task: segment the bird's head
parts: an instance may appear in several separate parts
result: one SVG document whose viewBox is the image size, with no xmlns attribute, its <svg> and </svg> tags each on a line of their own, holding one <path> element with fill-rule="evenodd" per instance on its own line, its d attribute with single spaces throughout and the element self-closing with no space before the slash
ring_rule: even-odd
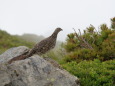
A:
<svg viewBox="0 0 115 86">
<path fill-rule="evenodd" d="M 57 27 L 55 31 L 58 32 L 62 31 L 62 29 L 58 27 L 58 29 Z"/>
<path fill-rule="evenodd" d="M 58 33 L 61 31 L 62 31 L 62 29 L 58 27 L 58 29 L 57 27 L 51 36 L 52 37 L 56 38 Z"/>
</svg>

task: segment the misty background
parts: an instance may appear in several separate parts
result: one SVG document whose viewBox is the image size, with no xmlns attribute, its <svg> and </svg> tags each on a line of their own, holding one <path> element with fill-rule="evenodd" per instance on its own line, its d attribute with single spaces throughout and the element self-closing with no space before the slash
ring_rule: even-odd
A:
<svg viewBox="0 0 115 86">
<path fill-rule="evenodd" d="M 21 35 L 25 33 L 29 33 L 39 35 L 45 36 L 46 37 L 52 34 L 52 32 L 56 29 L 54 28 L 61 27 L 63 30 L 63 32 L 60 32 L 58 36 L 58 40 L 65 41 L 66 35 L 72 32 L 74 32 L 72 28 L 79 29 L 83 30 L 91 24 L 98 28 L 99 25 L 105 23 L 109 26 L 110 26 L 110 18 L 114 17 L 115 15 L 115 4 L 114 6 L 115 0 L 0 0 L 0 29 L 5 30 L 9 33 L 15 35 Z"/>
</svg>

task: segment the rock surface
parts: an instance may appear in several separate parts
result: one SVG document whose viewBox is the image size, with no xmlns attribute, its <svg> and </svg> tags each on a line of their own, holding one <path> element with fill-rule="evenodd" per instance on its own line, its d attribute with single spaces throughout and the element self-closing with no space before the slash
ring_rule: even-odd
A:
<svg viewBox="0 0 115 86">
<path fill-rule="evenodd" d="M 19 46 L 21 47 L 16 47 L 9 49 L 1 55 L 0 56 L 0 63 L 5 63 L 11 59 L 15 57 L 23 54 L 24 53 L 28 52 L 29 48 L 28 48 L 24 46 Z"/>
<path fill-rule="evenodd" d="M 21 47 L 12 48 L 6 51 L 6 52 L 1 55 L 0 56 L 0 86 L 80 86 L 79 83 L 79 79 L 76 77 L 70 74 L 66 71 L 58 68 L 54 66 L 49 62 L 37 55 L 33 55 L 33 56 L 28 58 L 24 60 L 16 61 L 10 64 L 7 64 L 7 61 L 12 58 L 17 56 L 23 54 L 23 53 L 28 51 L 28 48 L 23 46 L 19 46 Z"/>
</svg>

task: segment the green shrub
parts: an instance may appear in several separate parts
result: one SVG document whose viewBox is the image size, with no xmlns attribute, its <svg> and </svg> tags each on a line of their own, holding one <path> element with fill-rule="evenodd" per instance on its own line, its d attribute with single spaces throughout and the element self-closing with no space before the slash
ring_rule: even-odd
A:
<svg viewBox="0 0 115 86">
<path fill-rule="evenodd" d="M 64 60 L 68 61 L 68 60 L 70 61 L 71 60 L 79 62 L 83 60 L 89 60 L 100 59 L 102 61 L 110 60 L 115 59 L 115 29 L 111 28 L 110 28 L 105 24 L 101 24 L 103 25 L 100 25 L 99 31 L 96 31 L 95 27 L 92 25 L 91 25 L 85 29 L 83 34 L 79 33 L 81 32 L 77 33 L 71 33 L 67 35 L 67 39 L 64 45 L 64 47 L 67 52 L 67 53 Z M 112 21 L 112 25 L 114 24 Z M 115 19 L 111 20 L 114 21 L 114 20 Z"/>
<path fill-rule="evenodd" d="M 76 61 L 69 62 L 67 63 L 63 63 L 62 66 L 72 74 L 76 76 L 80 79 L 81 86 L 114 86 L 115 82 L 115 60 L 113 60 L 102 62 L 100 60 L 96 59 L 93 61 L 85 61 L 85 60 L 79 63 L 76 63 Z"/>
<path fill-rule="evenodd" d="M 68 55 L 71 59 L 72 60 L 76 61 L 75 60 L 77 61 L 81 59 L 82 60 L 94 60 L 92 59 L 96 58 L 96 52 L 93 50 L 87 49 L 83 48 L 85 49 L 79 49 L 79 51 L 76 51 L 72 52 L 69 54 Z"/>
</svg>

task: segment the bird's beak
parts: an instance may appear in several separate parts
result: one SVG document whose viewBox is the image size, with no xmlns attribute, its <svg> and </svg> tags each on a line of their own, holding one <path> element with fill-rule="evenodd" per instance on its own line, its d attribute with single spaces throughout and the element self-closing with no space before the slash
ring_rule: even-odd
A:
<svg viewBox="0 0 115 86">
<path fill-rule="evenodd" d="M 63 31 L 63 29 L 60 30 Z"/>
</svg>

